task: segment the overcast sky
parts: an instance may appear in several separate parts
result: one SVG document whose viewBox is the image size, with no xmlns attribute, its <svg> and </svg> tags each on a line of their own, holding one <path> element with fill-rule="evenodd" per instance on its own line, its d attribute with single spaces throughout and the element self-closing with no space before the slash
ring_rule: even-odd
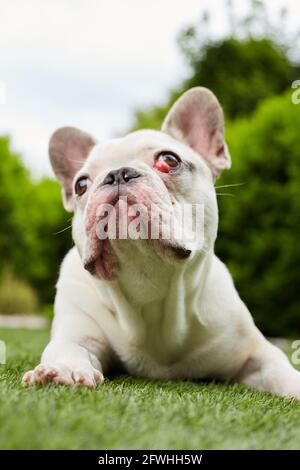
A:
<svg viewBox="0 0 300 470">
<path fill-rule="evenodd" d="M 0 134 L 7 133 L 11 136 L 14 149 L 20 152 L 33 175 L 38 176 L 51 173 L 48 161 L 47 150 L 49 137 L 56 128 L 65 125 L 74 125 L 92 133 L 100 140 L 113 136 L 130 126 L 133 109 L 138 106 L 158 103 L 163 99 L 166 90 L 175 85 L 188 73 L 180 55 L 176 43 L 177 34 L 184 26 L 195 23 L 205 9 L 209 8 L 212 16 L 212 34 L 221 36 L 227 30 L 225 0 L 73 0 L 0 0 Z M 298 2 L 274 0 L 269 0 L 269 4 L 276 5 L 288 4 L 293 13 L 291 21 L 298 21 L 300 16 Z M 241 13 L 247 4 L 247 0 L 238 0 L 236 9 Z M 2 104 L 4 91 L 6 87 L 6 100 Z"/>
</svg>

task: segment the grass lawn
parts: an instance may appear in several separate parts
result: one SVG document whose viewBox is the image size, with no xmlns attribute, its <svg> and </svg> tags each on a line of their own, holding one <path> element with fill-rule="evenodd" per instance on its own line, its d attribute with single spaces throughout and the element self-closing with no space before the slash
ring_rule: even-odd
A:
<svg viewBox="0 0 300 470">
<path fill-rule="evenodd" d="M 300 449 L 300 403 L 249 390 L 242 386 L 224 384 L 134 379 L 125 375 L 107 379 L 103 385 L 95 390 L 77 389 L 51 385 L 26 389 L 19 384 L 24 371 L 36 365 L 48 337 L 48 332 L 0 329 L 0 338 L 7 344 L 7 365 L 0 366 L 0 449 L 195 449 Z"/>
</svg>

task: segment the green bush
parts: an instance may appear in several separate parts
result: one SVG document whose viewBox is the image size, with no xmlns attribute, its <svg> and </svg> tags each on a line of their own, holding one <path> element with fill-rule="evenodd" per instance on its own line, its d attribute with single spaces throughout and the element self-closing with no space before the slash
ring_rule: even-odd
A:
<svg viewBox="0 0 300 470">
<path fill-rule="evenodd" d="M 245 183 L 241 186 L 217 188 L 218 193 L 233 193 L 236 197 L 219 196 L 220 222 L 216 251 L 229 267 L 242 297 L 249 307 L 257 323 L 267 335 L 299 335 L 300 331 L 300 249 L 299 245 L 300 223 L 300 106 L 291 104 L 291 92 L 281 97 L 272 98 L 264 102 L 250 118 L 239 120 L 229 126 L 227 130 L 227 138 L 233 161 L 232 169 L 224 173 L 221 179 L 216 183 L 216 187 L 230 184 Z"/>
<path fill-rule="evenodd" d="M 70 226 L 70 216 L 63 208 L 61 198 L 61 189 L 58 182 L 47 178 L 37 181 L 32 181 L 31 175 L 26 169 L 19 155 L 14 154 L 11 148 L 9 137 L 0 137 L 0 221 L 0 277 L 9 268 L 19 278 L 29 283 L 39 295 L 39 299 L 42 304 L 53 302 L 55 286 L 58 276 L 60 263 L 71 244 L 71 230 L 66 228 Z"/>
<path fill-rule="evenodd" d="M 38 300 L 37 296 L 35 292 L 26 282 L 19 280 L 14 277 L 9 273 L 6 273 L 2 278 L 0 285 L 0 314 L 15 314 L 38 313 L 39 309 Z"/>
</svg>

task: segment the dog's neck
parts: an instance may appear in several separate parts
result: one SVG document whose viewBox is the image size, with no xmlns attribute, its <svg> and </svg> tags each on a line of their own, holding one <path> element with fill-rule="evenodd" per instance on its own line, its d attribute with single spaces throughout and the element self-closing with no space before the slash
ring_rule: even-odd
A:
<svg viewBox="0 0 300 470">
<path fill-rule="evenodd" d="M 133 242 L 130 247 L 127 240 L 126 249 L 117 250 L 119 265 L 117 278 L 113 281 L 106 283 L 108 293 L 111 299 L 118 322 L 127 335 L 131 337 L 136 344 L 156 340 L 151 337 L 150 331 L 160 331 L 161 340 L 166 341 L 174 340 L 177 345 L 170 345 L 170 351 L 177 348 L 179 343 L 183 343 L 191 324 L 188 318 L 196 315 L 191 306 L 198 303 L 193 300 L 200 295 L 205 284 L 213 256 L 213 251 L 207 253 L 199 252 L 193 254 L 192 258 L 183 262 L 172 262 L 165 260 L 155 251 Z"/>
<path fill-rule="evenodd" d="M 209 255 L 202 252 L 194 253 L 190 259 L 178 261 L 166 256 L 149 246 L 148 241 L 119 240 L 114 247 L 118 265 L 117 274 L 117 283 L 127 299 L 129 303 L 140 306 L 156 301 L 164 301 L 170 293 L 170 287 L 175 279 L 186 279 L 195 277 L 195 271 L 199 271 L 202 266 Z M 188 294 L 192 285 L 187 285 L 185 290 Z"/>
</svg>

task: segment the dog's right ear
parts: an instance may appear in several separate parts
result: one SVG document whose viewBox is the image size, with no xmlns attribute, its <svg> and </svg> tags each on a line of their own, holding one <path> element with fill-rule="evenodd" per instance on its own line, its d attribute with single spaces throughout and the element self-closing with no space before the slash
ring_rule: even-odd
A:
<svg viewBox="0 0 300 470">
<path fill-rule="evenodd" d="M 174 104 L 168 113 L 165 119 L 162 127 L 162 131 L 183 142 L 197 152 L 204 160 L 211 170 L 214 180 L 217 178 L 224 169 L 230 168 L 231 164 L 231 158 L 224 137 L 224 117 L 222 108 L 217 98 L 209 89 L 202 87 L 194 87 L 185 92 Z"/>
<path fill-rule="evenodd" d="M 56 176 L 63 186 L 63 203 L 66 210 L 71 211 L 73 210 L 72 193 L 72 184 L 74 176 L 77 172 L 81 168 L 89 153 L 96 143 L 96 141 L 88 134 L 74 127 L 63 127 L 55 131 L 50 140 L 49 147 L 49 154 L 52 167 Z"/>
</svg>

